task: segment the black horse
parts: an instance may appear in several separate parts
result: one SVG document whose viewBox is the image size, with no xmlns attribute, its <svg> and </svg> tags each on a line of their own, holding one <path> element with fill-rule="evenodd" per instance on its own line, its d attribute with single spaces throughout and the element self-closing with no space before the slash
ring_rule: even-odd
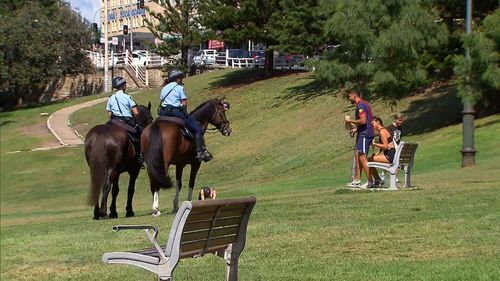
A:
<svg viewBox="0 0 500 281">
<path fill-rule="evenodd" d="M 151 191 L 153 195 L 153 200 L 152 213 L 155 217 L 160 215 L 159 206 L 159 192 L 160 188 L 169 188 L 173 186 L 168 175 L 169 165 L 176 165 L 176 194 L 173 203 L 173 213 L 177 212 L 179 193 L 182 187 L 182 173 L 185 166 L 189 164 L 191 167 L 189 185 L 188 201 L 192 201 L 192 194 L 195 183 L 196 175 L 202 163 L 195 158 L 196 152 L 195 145 L 190 141 L 181 133 L 179 124 L 168 121 L 162 121 L 163 117 L 160 117 L 145 129 L 141 138 L 141 143 L 147 165 Z M 229 136 L 231 132 L 228 121 L 225 114 L 225 104 L 223 100 L 213 99 L 203 103 L 190 113 L 195 120 L 199 122 L 203 133 L 206 131 L 209 123 L 213 125 L 220 131 L 222 135 Z"/>
<path fill-rule="evenodd" d="M 132 200 L 135 189 L 135 182 L 141 169 L 141 165 L 137 159 L 137 154 L 125 128 L 121 126 L 110 124 L 94 126 L 88 133 L 85 140 L 85 155 L 90 171 L 91 180 L 90 189 L 89 204 L 95 206 L 94 211 L 94 219 L 104 219 L 108 218 L 107 211 L 107 198 L 110 190 L 112 190 L 112 199 L 109 217 L 114 218 L 118 217 L 116 210 L 116 199 L 119 192 L 119 177 L 121 173 L 128 172 L 130 179 L 128 189 L 128 196 L 126 210 L 126 217 L 134 216 L 132 205 Z M 150 102 L 147 107 L 142 105 L 138 105 L 139 117 L 137 121 L 139 125 L 144 127 L 151 123 L 153 119 L 150 112 L 151 106 Z M 99 207 L 99 193 L 102 188 L 102 196 L 100 208 Z"/>
</svg>

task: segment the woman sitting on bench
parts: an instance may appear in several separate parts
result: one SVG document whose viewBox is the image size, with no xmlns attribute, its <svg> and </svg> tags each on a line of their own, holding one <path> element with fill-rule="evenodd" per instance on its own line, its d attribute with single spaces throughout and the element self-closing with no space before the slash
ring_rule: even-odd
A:
<svg viewBox="0 0 500 281">
<path fill-rule="evenodd" d="M 377 144 L 374 139 L 372 146 L 379 148 L 379 152 L 376 154 L 374 154 L 368 158 L 368 162 L 373 162 L 392 163 L 394 159 L 395 153 L 395 147 L 390 133 L 387 129 L 383 127 L 383 122 L 380 117 L 374 116 L 372 123 L 374 129 L 379 135 L 379 141 Z M 380 187 L 384 185 L 384 181 L 382 181 L 375 168 L 369 168 L 368 182 L 367 185 L 368 188 L 375 187 Z"/>
</svg>

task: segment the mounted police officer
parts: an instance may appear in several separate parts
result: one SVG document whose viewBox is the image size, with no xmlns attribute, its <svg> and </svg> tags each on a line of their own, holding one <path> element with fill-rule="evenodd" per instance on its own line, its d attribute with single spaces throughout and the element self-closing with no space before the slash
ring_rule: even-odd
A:
<svg viewBox="0 0 500 281">
<path fill-rule="evenodd" d="M 139 113 L 136 102 L 132 98 L 132 97 L 124 92 L 126 89 L 126 80 L 122 77 L 116 77 L 112 79 L 112 87 L 117 90 L 114 94 L 110 96 L 107 103 L 106 110 L 111 120 L 117 120 L 126 124 L 136 129 L 137 133 L 131 138 L 134 145 L 135 150 L 138 157 L 138 160 L 141 164 L 143 161 L 143 157 L 141 152 L 140 143 L 140 135 L 144 128 L 138 125 L 136 118 L 138 118 Z"/>
<path fill-rule="evenodd" d="M 182 81 L 184 77 L 184 73 L 176 68 L 168 72 L 168 79 L 169 83 L 161 90 L 160 101 L 161 99 L 159 116 L 174 116 L 185 120 L 187 126 L 194 134 L 196 149 L 196 158 L 200 161 L 210 161 L 213 157 L 206 149 L 204 146 L 204 138 L 200 127 L 196 120 L 187 113 L 187 98 Z"/>
</svg>

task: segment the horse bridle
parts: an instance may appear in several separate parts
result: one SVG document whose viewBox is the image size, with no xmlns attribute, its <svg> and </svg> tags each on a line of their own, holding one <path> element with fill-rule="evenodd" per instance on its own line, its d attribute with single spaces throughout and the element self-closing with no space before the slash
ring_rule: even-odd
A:
<svg viewBox="0 0 500 281">
<path fill-rule="evenodd" d="M 219 117 L 222 121 L 218 126 L 216 125 L 215 124 L 215 128 L 207 128 L 207 130 L 217 130 L 223 135 L 228 135 L 230 134 L 229 127 L 229 122 L 226 117 L 225 114 L 224 110 L 219 109 L 217 105 L 215 105 L 216 109 L 216 110 L 212 119 L 213 120 L 215 120 L 218 113 Z"/>
</svg>

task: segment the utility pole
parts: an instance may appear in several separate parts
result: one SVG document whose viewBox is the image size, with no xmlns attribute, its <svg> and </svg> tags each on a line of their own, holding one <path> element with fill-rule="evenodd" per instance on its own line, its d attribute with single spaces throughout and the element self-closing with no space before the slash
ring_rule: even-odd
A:
<svg viewBox="0 0 500 281">
<path fill-rule="evenodd" d="M 104 89 L 105 93 L 108 93 L 109 89 L 108 85 L 109 85 L 108 65 L 109 61 L 108 62 L 109 57 L 108 50 L 109 45 L 108 38 L 108 0 L 104 0 L 105 4 L 104 15 L 104 41 L 105 47 L 104 76 L 104 84 L 105 82 Z"/>
<path fill-rule="evenodd" d="M 476 151 L 474 147 L 474 116 L 475 112 L 474 110 L 472 101 L 470 97 L 465 97 L 463 101 L 463 112 L 462 110 L 463 117 L 463 147 L 461 151 L 462 155 L 462 167 L 472 166 L 475 165 L 475 157 Z M 471 33 L 472 9 L 472 0 L 466 0 L 466 33 L 469 34 Z M 468 49 L 466 52 L 466 60 L 471 60 L 470 55 Z M 471 77 L 467 73 L 467 82 L 469 82 Z"/>
<path fill-rule="evenodd" d="M 130 23 L 130 30 L 129 28 L 130 36 L 130 52 L 134 51 L 133 50 L 133 21 L 131 18 Z"/>
</svg>

